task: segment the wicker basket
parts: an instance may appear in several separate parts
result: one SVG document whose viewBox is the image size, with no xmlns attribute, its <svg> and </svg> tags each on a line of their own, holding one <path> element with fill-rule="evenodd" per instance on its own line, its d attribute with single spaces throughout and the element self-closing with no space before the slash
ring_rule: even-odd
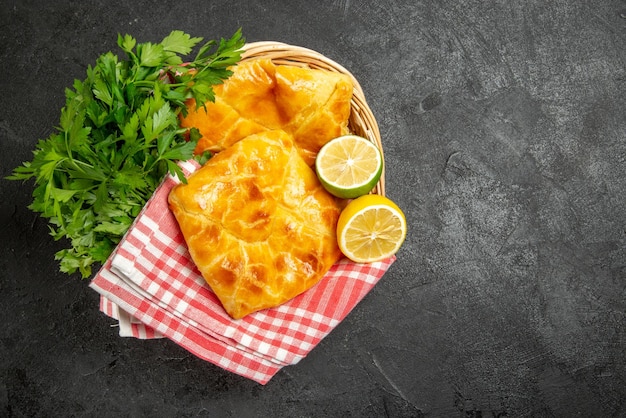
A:
<svg viewBox="0 0 626 418">
<path fill-rule="evenodd" d="M 352 79 L 354 86 L 353 96 L 351 102 L 351 114 L 349 120 L 349 128 L 352 133 L 365 137 L 377 145 L 382 154 L 383 151 L 380 133 L 376 120 L 366 101 L 362 88 L 354 76 L 344 67 L 315 51 L 305 48 L 272 41 L 248 43 L 244 47 L 245 51 L 242 56 L 242 61 L 258 58 L 268 58 L 278 65 L 291 65 L 339 72 L 347 75 Z M 385 196 L 385 174 L 383 166 L 383 172 L 379 181 L 371 193 Z"/>
</svg>

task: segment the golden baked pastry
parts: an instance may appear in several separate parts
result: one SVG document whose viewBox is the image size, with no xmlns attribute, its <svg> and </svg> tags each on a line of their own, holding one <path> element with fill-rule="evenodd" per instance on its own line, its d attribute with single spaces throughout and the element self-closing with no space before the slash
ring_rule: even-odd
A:
<svg viewBox="0 0 626 418">
<path fill-rule="evenodd" d="M 330 71 L 314 70 L 292 66 L 276 66 L 276 86 L 275 91 L 276 103 L 280 113 L 285 115 L 285 122 L 283 129 L 293 135 L 295 142 L 307 164 L 312 165 L 318 152 L 323 145 L 332 139 L 349 133 L 348 126 L 348 120 L 350 115 L 353 86 L 351 81 L 347 75 Z"/>
<path fill-rule="evenodd" d="M 243 62 L 233 68 L 233 75 L 222 84 L 214 87 L 215 103 L 209 102 L 197 109 L 194 101 L 190 100 L 187 105 L 187 116 L 181 116 L 181 126 L 187 128 L 196 127 L 202 135 L 196 148 L 198 155 L 206 150 L 218 152 L 251 134 L 269 130 L 281 129 L 293 136 L 296 146 L 308 165 L 312 165 L 319 148 L 331 139 L 348 133 L 348 121 L 353 90 L 352 81 L 347 75 L 329 71 L 286 65 L 276 65 L 269 59 L 262 58 Z"/>
<path fill-rule="evenodd" d="M 230 316 L 237 319 L 259 310 L 280 305 L 308 289 L 320 280 L 328 270 L 341 256 L 337 243 L 335 230 L 339 212 L 337 201 L 322 188 L 314 172 L 301 158 L 288 134 L 279 130 L 270 130 L 244 138 L 215 156 L 188 178 L 188 183 L 175 186 L 169 194 L 169 204 L 176 218 L 195 264 Z"/>
<path fill-rule="evenodd" d="M 268 130 L 267 128 L 252 120 L 243 118 L 231 106 L 227 104 L 220 98 L 216 97 L 215 102 L 207 102 L 204 108 L 195 109 L 195 102 L 192 98 L 188 103 L 188 113 L 186 117 L 181 120 L 181 126 L 187 128 L 196 127 L 202 135 L 197 144 L 195 150 L 195 154 L 201 154 L 205 151 L 210 151 L 214 153 L 220 152 L 241 139 L 247 136 Z M 211 115 L 210 119 L 207 115 Z"/>
</svg>

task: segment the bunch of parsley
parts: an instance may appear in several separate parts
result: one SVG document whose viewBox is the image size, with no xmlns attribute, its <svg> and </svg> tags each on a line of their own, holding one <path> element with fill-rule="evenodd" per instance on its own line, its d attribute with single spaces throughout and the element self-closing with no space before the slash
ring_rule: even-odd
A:
<svg viewBox="0 0 626 418">
<path fill-rule="evenodd" d="M 227 68 L 240 62 L 244 40 L 239 29 L 231 38 L 203 43 L 193 60 L 182 61 L 203 40 L 180 31 L 173 31 L 159 43 L 139 43 L 130 35 L 118 35 L 117 44 L 127 55 L 122 59 L 110 52 L 100 56 L 93 67 L 88 66 L 86 80 L 75 80 L 73 87 L 65 90 L 66 103 L 61 112 L 59 125 L 48 138 L 37 143 L 32 159 L 15 168 L 9 179 L 16 180 L 34 179 L 33 203 L 28 207 L 48 220 L 51 235 L 57 240 L 66 238 L 71 246 L 58 252 L 55 257 L 60 262 L 60 270 L 69 274 L 79 271 L 84 279 L 92 275 L 92 265 L 106 260 L 167 172 L 185 181 L 184 176 L 176 162 L 192 158 L 198 135 L 196 131 L 188 135 L 180 128 L 178 114 L 185 111 L 185 100 L 193 97 L 199 106 L 214 99 L 213 86 L 222 82 L 232 74 Z"/>
</svg>

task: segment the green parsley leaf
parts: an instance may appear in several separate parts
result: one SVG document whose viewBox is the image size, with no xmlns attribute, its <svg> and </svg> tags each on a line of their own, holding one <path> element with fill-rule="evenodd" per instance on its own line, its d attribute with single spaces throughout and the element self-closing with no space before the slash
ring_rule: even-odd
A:
<svg viewBox="0 0 626 418">
<path fill-rule="evenodd" d="M 199 37 L 190 38 L 192 37 L 182 31 L 175 30 L 165 37 L 161 43 L 165 51 L 172 52 L 176 54 L 187 55 L 191 52 L 193 48 L 203 39 Z"/>
<path fill-rule="evenodd" d="M 121 49 L 126 52 L 126 53 L 131 54 L 136 44 L 136 39 L 132 37 L 133 36 L 126 34 L 123 38 L 121 34 L 118 34 L 118 38 L 117 42 Z"/>
<path fill-rule="evenodd" d="M 163 45 L 159 44 L 153 44 L 148 42 L 138 46 L 140 65 L 147 67 L 155 67 L 161 65 L 163 62 L 164 54 L 164 50 Z"/>
</svg>

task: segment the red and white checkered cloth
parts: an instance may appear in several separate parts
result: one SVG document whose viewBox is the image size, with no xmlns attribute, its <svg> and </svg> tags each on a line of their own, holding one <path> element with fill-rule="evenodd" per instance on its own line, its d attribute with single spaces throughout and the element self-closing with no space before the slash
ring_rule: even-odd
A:
<svg viewBox="0 0 626 418">
<path fill-rule="evenodd" d="M 231 319 L 200 274 L 191 259 L 176 220 L 168 207 L 167 196 L 177 180 L 169 175 L 155 192 L 122 241 L 89 285 L 101 295 L 100 310 L 120 323 L 120 336 L 130 336 L 142 339 L 167 337 L 197 356 L 227 370 L 265 384 L 284 366 L 294 364 L 304 357 L 327 335 L 332 331 L 374 286 L 395 260 L 395 256 L 383 261 L 369 264 L 357 264 L 344 259 L 337 262 L 317 285 L 283 305 L 251 314 L 239 320 Z M 198 167 L 194 163 L 186 162 L 180 164 L 187 175 Z"/>
</svg>

